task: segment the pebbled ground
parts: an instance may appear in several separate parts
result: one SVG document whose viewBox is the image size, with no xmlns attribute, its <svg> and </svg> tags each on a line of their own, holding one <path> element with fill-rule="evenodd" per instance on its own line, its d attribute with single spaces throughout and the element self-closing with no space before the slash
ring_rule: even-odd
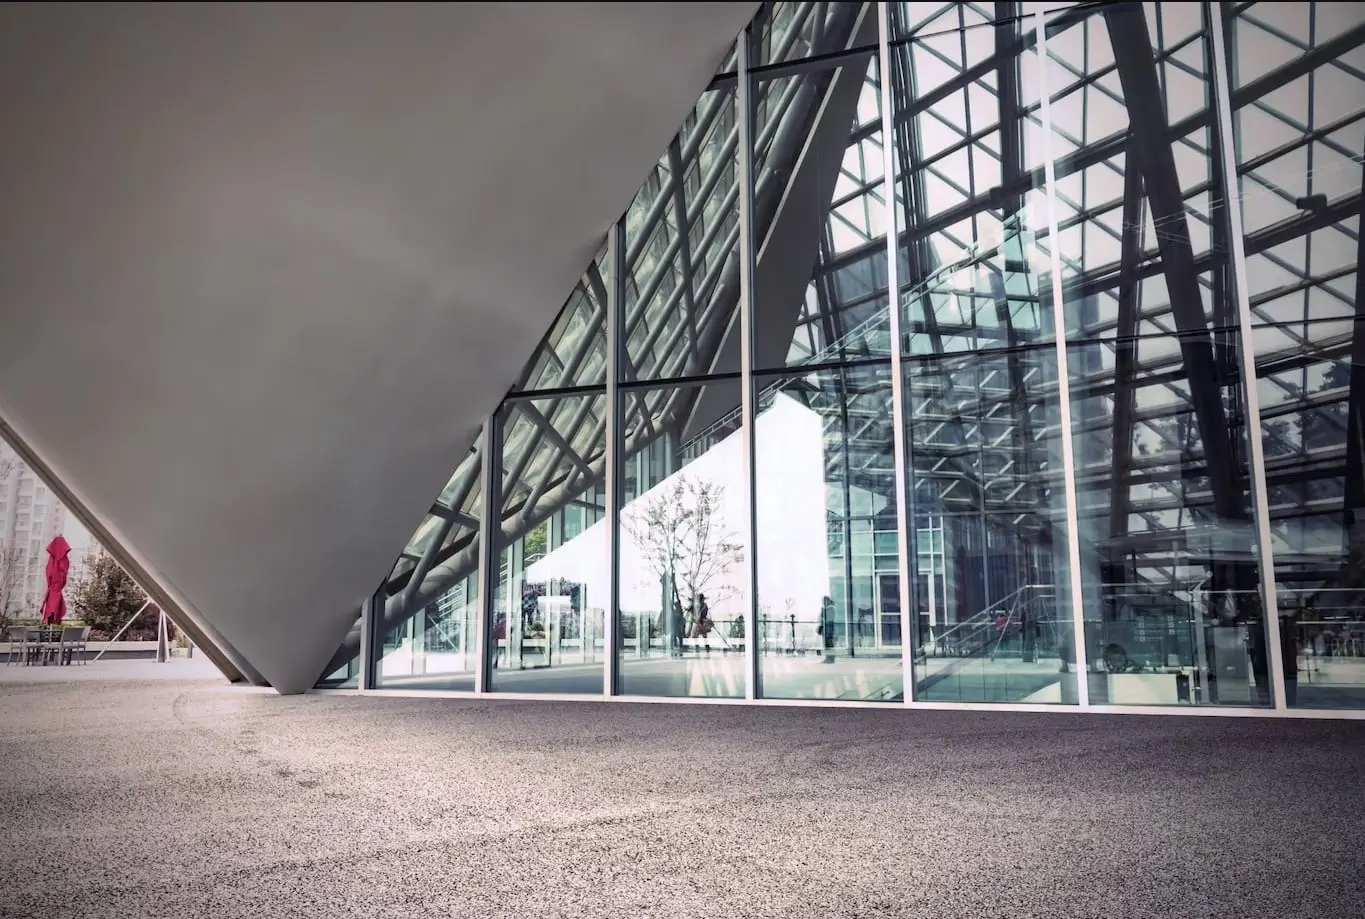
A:
<svg viewBox="0 0 1365 919">
<path fill-rule="evenodd" d="M 1365 913 L 1365 722 L 877 711 L 277 696 L 208 680 L 0 685 L 0 917 L 519 917 L 1106 917 L 1346 917 Z"/>
</svg>

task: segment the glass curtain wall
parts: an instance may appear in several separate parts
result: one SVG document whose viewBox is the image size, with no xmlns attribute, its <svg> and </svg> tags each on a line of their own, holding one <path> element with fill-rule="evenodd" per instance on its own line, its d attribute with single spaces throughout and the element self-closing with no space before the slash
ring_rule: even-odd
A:
<svg viewBox="0 0 1365 919">
<path fill-rule="evenodd" d="M 1263 446 L 1286 696 L 1290 706 L 1365 709 L 1365 513 L 1365 474 L 1362 469 L 1365 410 L 1365 294 L 1358 268 L 1361 257 L 1362 164 L 1365 160 L 1365 13 L 1358 4 L 1312 3 L 1219 3 L 1218 10 L 1227 40 L 1228 73 L 1233 99 L 1233 151 L 1241 206 L 1248 295 Z"/>
<path fill-rule="evenodd" d="M 1213 91 L 1209 8 L 1199 4 L 1165 2 L 1091 7 L 1059 16 L 1047 42 L 1047 88 L 1051 99 L 1048 143 L 1056 177 L 1052 202 L 1066 342 L 1078 504 L 1078 529 L 1090 699 L 1096 704 L 1270 705 L 1267 625 L 1261 587 L 1239 313 Z"/>
<path fill-rule="evenodd" d="M 606 526 L 607 369 L 609 364 L 606 326 L 611 280 L 608 248 L 604 246 L 585 272 L 552 331 L 493 420 L 490 485 L 497 488 L 499 510 L 490 532 L 495 548 L 484 564 L 491 602 L 486 610 L 488 689 L 498 692 L 601 694 L 607 642 L 606 611 L 609 607 L 611 567 Z"/>
<path fill-rule="evenodd" d="M 603 658 L 606 653 L 605 612 L 609 605 L 610 566 L 605 521 L 605 487 L 606 395 L 595 392 L 508 402 L 498 414 L 501 477 L 496 580 L 489 633 L 490 688 L 495 691 L 600 694 L 603 684 Z"/>
<path fill-rule="evenodd" d="M 911 517 L 912 638 L 918 698 L 935 701 L 1069 703 L 1077 702 L 1065 491 L 1048 197 L 1044 172 L 1045 139 L 1040 89 L 1042 77 L 1034 17 L 1020 17 L 1017 9 L 914 3 L 891 5 L 891 71 L 893 180 L 896 192 L 905 438 Z"/>
<path fill-rule="evenodd" d="M 734 77 L 704 92 L 658 160 L 621 221 L 624 273 L 621 279 L 617 366 L 620 474 L 615 499 L 619 523 L 617 692 L 633 696 L 744 697 L 745 614 L 748 604 L 746 529 L 747 488 L 743 472 L 740 408 L 739 290 L 740 212 L 738 175 L 741 141 Z M 738 55 L 732 51 L 721 70 L 734 71 Z"/>
<path fill-rule="evenodd" d="M 767 63 L 796 17 L 786 5 L 773 8 L 751 33 L 757 65 L 750 80 L 754 124 L 753 231 L 756 246 L 752 297 L 754 422 L 756 631 L 761 695 L 768 698 L 894 701 L 904 698 L 896 499 L 886 241 L 888 221 L 885 190 L 877 4 L 816 4 L 824 21 L 806 28 L 814 38 L 813 54 L 832 56 L 826 64 L 798 69 Z"/>
<path fill-rule="evenodd" d="M 1365 96 L 1365 17 L 1347 3 L 765 3 L 657 161 L 605 244 L 546 336 L 384 582 L 371 617 L 374 687 L 712 698 L 1097 705 L 1365 708 L 1365 643 L 1360 574 L 1365 385 L 1358 275 Z M 327 667 L 330 686 L 356 677 L 359 626 Z"/>
</svg>

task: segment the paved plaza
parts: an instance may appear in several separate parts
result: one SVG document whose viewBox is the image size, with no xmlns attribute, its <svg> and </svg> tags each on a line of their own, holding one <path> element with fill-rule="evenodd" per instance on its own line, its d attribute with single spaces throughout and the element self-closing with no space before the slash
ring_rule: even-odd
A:
<svg viewBox="0 0 1365 919">
<path fill-rule="evenodd" d="M 1358 917 L 1365 896 L 1359 855 L 1365 845 L 1365 722 L 709 706 L 278 695 L 228 686 L 220 678 L 94 679 L 96 674 L 175 673 L 179 660 L 49 669 L 55 677 L 0 685 L 0 755 L 9 779 L 1 791 L 0 918 L 424 916 L 588 917 L 1112 917 Z"/>
<path fill-rule="evenodd" d="M 119 682 L 123 681 L 202 680 L 222 682 L 221 676 L 206 656 L 199 654 L 191 658 L 172 657 L 160 663 L 150 658 L 110 658 L 84 664 L 64 665 L 39 665 L 27 666 L 19 664 L 0 665 L 0 684 Z"/>
</svg>

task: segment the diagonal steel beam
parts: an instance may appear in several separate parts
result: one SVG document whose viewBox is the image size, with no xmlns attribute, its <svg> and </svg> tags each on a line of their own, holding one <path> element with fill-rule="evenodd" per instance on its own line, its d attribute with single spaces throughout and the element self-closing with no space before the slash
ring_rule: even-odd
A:
<svg viewBox="0 0 1365 919">
<path fill-rule="evenodd" d="M 1143 251 L 1142 191 L 1141 174 L 1130 158 L 1125 169 L 1122 216 L 1122 228 L 1118 302 L 1118 323 L 1115 350 L 1115 375 L 1112 422 L 1112 462 L 1110 486 L 1110 515 L 1109 534 L 1112 539 L 1127 535 L 1129 514 L 1134 422 L 1136 403 L 1136 380 L 1138 373 L 1139 285 L 1136 268 Z"/>
<path fill-rule="evenodd" d="M 687 358 L 684 366 L 692 373 L 699 372 L 701 365 L 699 331 L 697 325 L 697 304 L 695 294 L 695 268 L 693 260 L 691 241 L 691 229 L 686 207 L 684 183 L 685 171 L 676 135 L 667 150 L 671 178 L 670 182 L 674 229 L 678 238 L 679 256 L 685 325 L 687 332 Z"/>
<path fill-rule="evenodd" d="M 1167 139 L 1169 130 L 1160 83 L 1153 62 L 1153 48 L 1143 10 L 1124 7 L 1105 12 L 1105 20 L 1132 124 L 1130 147 L 1142 175 L 1154 224 L 1161 228 L 1157 241 L 1175 323 L 1181 335 L 1181 349 L 1200 438 L 1209 465 L 1218 516 L 1225 520 L 1247 520 L 1249 515 L 1240 481 L 1239 466 L 1218 381 L 1226 377 L 1217 359 L 1204 312 L 1197 269 L 1172 147 Z"/>
<path fill-rule="evenodd" d="M 458 519 L 465 516 L 459 511 L 478 483 L 480 463 L 476 460 L 480 453 L 476 450 L 471 452 L 461 464 L 461 469 L 467 470 L 451 497 L 449 510 L 438 502 L 430 512 L 442 518 L 442 522 L 434 536 L 424 548 L 409 576 L 401 595 L 405 602 L 410 602 L 420 584 L 445 547 L 446 542 L 457 523 L 465 525 Z M 472 531 L 477 532 L 479 524 L 475 520 L 469 526 Z"/>
</svg>

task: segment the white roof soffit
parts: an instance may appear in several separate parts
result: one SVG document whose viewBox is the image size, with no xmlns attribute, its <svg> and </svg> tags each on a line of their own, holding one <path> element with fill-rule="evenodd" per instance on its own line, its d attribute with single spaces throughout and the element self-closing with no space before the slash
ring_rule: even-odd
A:
<svg viewBox="0 0 1365 919">
<path fill-rule="evenodd" d="M 481 417 L 494 407 L 545 333 L 579 276 L 755 9 L 754 3 L 509 4 L 0 4 L 0 416 L 162 587 L 281 692 L 304 691 L 313 681 L 466 449 Z"/>
</svg>

